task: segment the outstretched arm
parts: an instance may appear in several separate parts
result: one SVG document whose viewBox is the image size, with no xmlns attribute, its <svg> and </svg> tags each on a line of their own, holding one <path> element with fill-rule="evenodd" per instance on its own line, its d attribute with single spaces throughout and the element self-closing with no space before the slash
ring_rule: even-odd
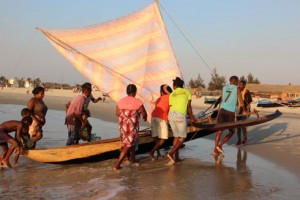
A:
<svg viewBox="0 0 300 200">
<path fill-rule="evenodd" d="M 102 100 L 102 98 L 100 97 L 96 98 L 98 99 L 92 98 L 91 99 L 93 103 L 97 103 L 97 102 Z"/>
</svg>

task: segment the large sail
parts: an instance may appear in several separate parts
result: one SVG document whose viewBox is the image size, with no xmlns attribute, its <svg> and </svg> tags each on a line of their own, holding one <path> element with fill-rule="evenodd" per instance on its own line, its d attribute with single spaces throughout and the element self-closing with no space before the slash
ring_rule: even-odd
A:
<svg viewBox="0 0 300 200">
<path fill-rule="evenodd" d="M 149 112 L 149 103 L 153 103 L 159 96 L 159 88 L 161 84 L 172 84 L 172 80 L 177 76 L 182 77 L 181 73 L 168 36 L 157 2 L 153 3 L 131 14 L 121 18 L 104 23 L 77 28 L 67 29 L 43 29 L 39 28 L 46 36 L 59 53 L 71 62 L 78 71 L 85 76 L 103 92 L 108 94 L 112 100 L 117 101 L 126 95 L 126 86 L 131 83 L 136 84 L 138 89 L 137 98 L 139 98 L 146 104 L 146 108 Z"/>
</svg>

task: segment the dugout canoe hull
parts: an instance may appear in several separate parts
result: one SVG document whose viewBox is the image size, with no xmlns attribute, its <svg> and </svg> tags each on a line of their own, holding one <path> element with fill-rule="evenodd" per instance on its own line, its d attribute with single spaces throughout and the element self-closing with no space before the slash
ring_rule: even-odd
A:
<svg viewBox="0 0 300 200">
<path fill-rule="evenodd" d="M 27 157 L 31 159 L 39 162 L 50 163 L 77 163 L 98 161 L 116 158 L 119 156 L 120 150 L 121 145 L 120 138 L 113 138 L 109 139 L 86 143 L 75 145 L 55 147 L 53 148 L 39 149 L 29 150 L 27 156 Z M 139 147 L 136 153 L 140 154 L 148 152 L 154 147 L 154 139 L 151 135 L 150 130 L 139 133 L 138 142 L 139 140 Z M 187 135 L 186 142 L 192 140 L 200 138 L 206 136 L 215 132 L 216 131 L 210 130 L 205 130 L 189 126 Z M 173 141 L 173 137 L 170 137 L 164 144 L 161 148 L 172 146 Z"/>
<path fill-rule="evenodd" d="M 200 123 L 193 123 L 193 126 L 204 129 L 213 131 L 229 129 L 230 128 L 237 128 L 247 126 L 252 126 L 267 122 L 277 118 L 281 116 L 282 114 L 280 111 L 276 110 L 275 112 L 271 114 L 258 117 L 251 118 L 243 120 L 233 122 L 221 123 L 206 124 Z"/>
</svg>

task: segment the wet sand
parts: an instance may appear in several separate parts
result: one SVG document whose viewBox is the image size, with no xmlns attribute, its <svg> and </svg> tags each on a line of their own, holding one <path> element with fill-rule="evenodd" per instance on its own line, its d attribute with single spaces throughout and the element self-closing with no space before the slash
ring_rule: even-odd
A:
<svg viewBox="0 0 300 200">
<path fill-rule="evenodd" d="M 264 160 L 272 162 L 277 169 L 284 169 L 294 174 L 298 181 L 300 180 L 300 175 L 299 171 L 300 163 L 300 136 L 299 130 L 300 126 L 299 122 L 300 112 L 300 108 L 290 108 L 285 107 L 281 108 L 277 108 L 284 114 L 279 118 L 267 123 L 251 127 L 248 128 L 248 144 L 238 149 L 240 149 L 256 155 Z M 107 98 L 105 103 L 100 102 L 95 104 L 91 103 L 90 108 L 92 111 L 92 116 L 105 121 L 113 122 L 117 122 L 115 115 L 115 103 Z M 73 93 L 70 91 L 56 91 L 47 91 L 44 100 L 50 109 L 57 110 L 64 110 L 66 102 L 72 99 L 72 97 L 79 93 Z M 0 90 L 0 104 L 17 104 L 26 106 L 27 102 L 31 98 L 32 94 L 26 94 L 26 91 L 11 91 L 5 87 L 4 90 Z M 203 98 L 199 99 L 193 99 L 193 108 L 197 109 L 206 109 L 209 105 L 203 104 Z M 228 143 L 227 145 L 224 145 L 225 154 L 226 156 L 227 151 L 233 147 L 236 149 L 235 145 L 236 141 L 236 135 Z M 259 109 L 261 113 L 271 113 L 276 110 L 273 108 L 269 108 Z M 209 140 L 214 141 L 214 134 L 206 137 Z M 208 155 L 213 150 L 213 146 L 207 148 Z M 103 96 L 98 92 L 94 92 L 94 97 Z"/>
</svg>

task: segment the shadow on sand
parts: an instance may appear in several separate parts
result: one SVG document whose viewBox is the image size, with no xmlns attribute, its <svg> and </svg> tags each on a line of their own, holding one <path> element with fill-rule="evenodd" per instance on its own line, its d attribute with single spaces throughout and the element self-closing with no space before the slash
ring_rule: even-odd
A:
<svg viewBox="0 0 300 200">
<path fill-rule="evenodd" d="M 248 132 L 248 141 L 247 145 L 250 145 L 263 144 L 281 141 L 293 138 L 298 137 L 300 136 L 300 134 L 293 135 L 287 134 L 285 134 L 288 124 L 287 122 L 280 122 L 282 123 L 266 124 L 256 126 Z M 235 133 L 232 138 L 226 143 L 229 145 L 234 145 L 237 141 L 237 137 Z M 205 137 L 206 139 L 215 140 L 215 134 L 211 134 L 211 135 Z M 229 131 L 225 130 L 222 135 L 222 138 L 225 137 L 228 132 Z M 272 139 L 266 139 L 271 136 L 275 136 L 276 137 L 278 136 L 280 138 Z"/>
</svg>

